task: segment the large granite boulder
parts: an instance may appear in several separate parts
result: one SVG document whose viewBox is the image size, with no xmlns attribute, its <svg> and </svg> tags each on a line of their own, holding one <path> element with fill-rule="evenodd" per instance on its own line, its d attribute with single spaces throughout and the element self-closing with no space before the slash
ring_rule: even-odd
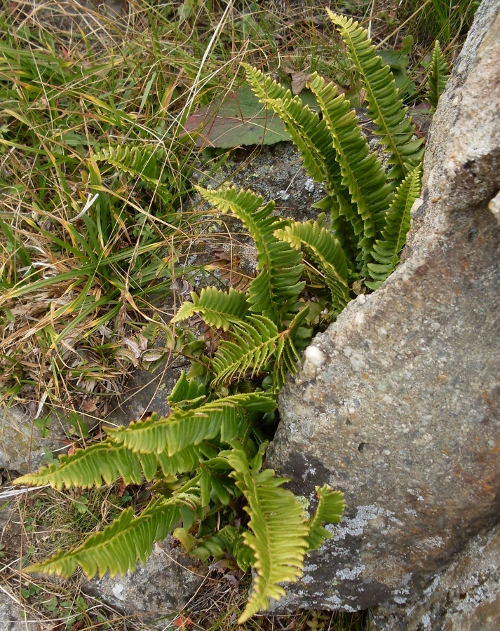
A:
<svg viewBox="0 0 500 631">
<path fill-rule="evenodd" d="M 269 452 L 269 464 L 291 479 L 292 491 L 313 498 L 314 487 L 326 482 L 346 493 L 346 515 L 330 542 L 309 557 L 302 582 L 288 586 L 288 597 L 278 605 L 282 611 L 298 607 L 358 610 L 385 602 L 385 612 L 399 612 L 385 628 L 410 629 L 408 613 L 472 539 L 500 523 L 500 417 L 498 404 L 500 391 L 500 230 L 498 222 L 500 175 L 500 4 L 495 0 L 484 0 L 433 120 L 425 161 L 422 198 L 413 208 L 413 225 L 403 263 L 376 293 L 356 298 L 326 332 L 315 338 L 298 375 L 285 388 L 280 399 L 281 424 Z M 431 627 L 426 617 L 414 628 L 442 630 L 443 617 Z M 475 571 L 473 560 L 464 570 L 472 576 Z"/>
</svg>

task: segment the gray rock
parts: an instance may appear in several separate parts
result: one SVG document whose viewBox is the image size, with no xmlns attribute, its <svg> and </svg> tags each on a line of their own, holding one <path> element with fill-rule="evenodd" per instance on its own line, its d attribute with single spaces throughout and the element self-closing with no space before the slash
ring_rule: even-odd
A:
<svg viewBox="0 0 500 631">
<path fill-rule="evenodd" d="M 50 450 L 56 456 L 67 451 L 69 445 L 67 439 L 76 430 L 59 413 L 53 412 L 50 419 L 48 436 L 43 438 L 40 430 L 36 427 L 32 418 L 18 407 L 11 406 L 0 409 L 1 416 L 0 469 L 4 469 L 17 472 L 21 474 L 37 471 L 45 458 L 46 450 Z M 95 421 L 83 414 L 81 420 L 89 427 L 93 425 Z"/>
<path fill-rule="evenodd" d="M 128 426 L 132 422 L 149 416 L 151 412 L 155 412 L 160 416 L 167 416 L 169 409 L 167 398 L 180 375 L 182 365 L 186 371 L 189 366 L 187 360 L 182 359 L 172 364 L 165 364 L 153 372 L 141 369 L 136 369 L 131 372 L 124 391 L 117 400 L 117 407 L 106 417 L 105 425 Z"/>
<path fill-rule="evenodd" d="M 302 160 L 298 151 L 291 142 L 281 142 L 271 146 L 262 146 L 245 149 L 240 148 L 231 156 L 213 176 L 207 179 L 207 174 L 210 169 L 210 164 L 199 164 L 198 169 L 194 176 L 204 187 L 235 186 L 241 189 L 250 189 L 254 192 L 263 196 L 265 203 L 273 199 L 276 203 L 276 212 L 282 216 L 289 217 L 299 221 L 316 216 L 317 212 L 311 211 L 311 205 L 324 197 L 325 193 L 321 186 L 316 185 L 302 167 Z"/>
<path fill-rule="evenodd" d="M 288 596 L 274 610 L 292 610 L 298 607 L 358 610 L 385 602 L 385 611 L 408 620 L 408 613 L 468 542 L 500 522 L 500 417 L 499 413 L 500 335 L 500 229 L 488 205 L 500 190 L 500 5 L 495 1 L 484 0 L 433 121 L 425 160 L 423 198 L 414 208 L 413 226 L 403 263 L 376 293 L 353 300 L 333 325 L 312 342 L 319 352 L 308 353 L 299 374 L 285 388 L 280 399 L 281 424 L 269 452 L 269 464 L 291 478 L 291 490 L 313 500 L 314 486 L 327 482 L 346 493 L 347 511 L 332 540 L 309 557 L 302 582 L 288 587 Z M 443 619 L 417 629 L 464 629 L 449 615 L 443 628 Z M 482 601 L 486 609 L 500 588 L 493 576 L 491 594 Z M 476 572 L 472 556 L 468 576 Z"/>
<path fill-rule="evenodd" d="M 0 590 L 0 631 L 37 631 L 37 629 L 47 628 L 38 624 L 37 621 L 29 621 L 25 619 L 22 612 L 22 608 L 18 603 L 16 596 L 12 592 L 9 587 L 4 584 Z"/>
<path fill-rule="evenodd" d="M 108 574 L 101 578 L 86 582 L 82 587 L 83 591 L 97 597 L 118 611 L 126 615 L 137 616 L 141 621 L 152 622 L 160 619 L 171 620 L 183 609 L 202 583 L 204 576 L 193 567 L 194 560 L 182 554 L 181 549 L 173 544 L 173 538 L 169 537 L 162 542 L 155 544 L 153 552 L 144 567 L 138 562 L 136 570 L 121 577 L 110 578 Z"/>
<path fill-rule="evenodd" d="M 387 629 L 401 629 L 401 631 L 415 631 L 429 629 L 437 629 L 445 631 L 498 631 L 500 627 L 500 593 L 498 588 L 500 581 L 500 527 L 496 526 L 491 532 L 482 533 L 473 539 L 453 560 L 441 575 L 437 575 L 419 600 L 415 602 L 411 610 L 394 611 L 392 607 L 379 606 L 375 610 L 374 631 L 383 631 Z"/>
</svg>

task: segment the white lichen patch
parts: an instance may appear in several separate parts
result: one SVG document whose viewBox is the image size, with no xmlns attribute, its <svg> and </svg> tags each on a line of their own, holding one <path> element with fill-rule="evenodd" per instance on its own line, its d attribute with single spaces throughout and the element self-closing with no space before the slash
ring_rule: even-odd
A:
<svg viewBox="0 0 500 631">
<path fill-rule="evenodd" d="M 355 580 L 362 573 L 365 568 L 365 565 L 361 565 L 356 567 L 350 568 L 343 568 L 337 571 L 335 576 L 339 579 L 344 580 Z"/>
<path fill-rule="evenodd" d="M 381 517 L 390 517 L 394 516 L 394 512 L 385 509 L 374 505 L 359 506 L 355 518 L 343 518 L 339 525 L 328 524 L 325 528 L 334 534 L 333 541 L 339 541 L 345 539 L 347 535 L 358 537 L 363 535 L 365 529 L 369 522 L 377 519 Z"/>
</svg>

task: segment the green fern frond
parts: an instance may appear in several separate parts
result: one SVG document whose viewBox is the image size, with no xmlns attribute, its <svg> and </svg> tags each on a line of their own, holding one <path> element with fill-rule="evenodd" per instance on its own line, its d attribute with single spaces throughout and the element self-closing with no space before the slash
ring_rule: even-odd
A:
<svg viewBox="0 0 500 631">
<path fill-rule="evenodd" d="M 342 311 L 350 300 L 348 280 L 349 272 L 345 255 L 339 242 L 331 232 L 322 226 L 316 221 L 311 220 L 307 222 L 294 222 L 289 226 L 276 231 L 275 235 L 280 239 L 285 240 L 297 249 L 304 249 L 317 265 L 325 277 L 325 281 L 331 292 L 333 307 L 338 312 Z"/>
<path fill-rule="evenodd" d="M 135 145 L 126 144 L 110 146 L 92 156 L 95 161 L 103 161 L 151 185 L 166 203 L 172 199 L 171 187 L 173 183 L 172 178 L 168 170 L 169 166 L 165 150 L 159 146 L 149 145 Z"/>
<path fill-rule="evenodd" d="M 254 92 L 266 106 L 274 110 L 283 121 L 302 157 L 306 171 L 318 182 L 326 182 L 341 187 L 341 177 L 339 168 L 336 162 L 336 153 L 329 136 L 326 126 L 315 112 L 308 107 L 303 105 L 299 97 L 293 97 L 291 92 L 250 65 L 243 64 L 247 74 L 247 78 Z"/>
<path fill-rule="evenodd" d="M 328 16 L 338 28 L 347 47 L 349 56 L 355 67 L 362 81 L 367 94 L 368 114 L 377 126 L 376 134 L 380 135 L 380 141 L 390 153 L 388 161 L 393 167 L 388 177 L 400 182 L 412 167 L 420 162 L 423 151 L 421 139 L 412 140 L 415 128 L 407 114 L 407 109 L 398 97 L 395 82 L 389 66 L 383 64 L 368 36 L 367 31 L 358 25 L 354 20 L 334 13 L 327 8 Z"/>
<path fill-rule="evenodd" d="M 205 404 L 193 410 L 176 410 L 167 418 L 157 419 L 156 414 L 146 420 L 132 423 L 126 428 L 107 430 L 112 441 L 123 445 L 134 452 L 162 454 L 164 452 L 170 457 L 188 447 L 198 445 L 203 441 L 213 439 L 219 434 L 224 442 L 226 436 L 231 436 L 237 434 L 243 411 L 273 411 L 276 407 L 276 403 L 271 396 L 264 393 L 247 393 L 228 396 Z"/>
<path fill-rule="evenodd" d="M 206 190 L 198 187 L 199 192 L 204 198 L 223 212 L 231 212 L 242 221 L 256 245 L 258 256 L 257 268 L 261 272 L 250 284 L 247 297 L 251 312 L 263 314 L 278 326 L 292 309 L 305 283 L 299 281 L 303 268 L 300 262 L 300 254 L 274 237 L 274 230 L 286 225 L 286 221 L 270 214 L 276 205 L 272 201 L 262 207 L 263 198 L 249 191 L 240 191 L 234 187 L 218 191 Z"/>
<path fill-rule="evenodd" d="M 249 65 L 243 64 L 246 70 L 247 78 L 255 93 L 267 107 L 271 108 L 282 120 L 294 143 L 298 149 L 304 162 L 304 167 L 310 176 L 319 183 L 324 183 L 331 193 L 333 205 L 330 210 L 334 213 L 347 217 L 352 226 L 353 236 L 361 234 L 363 230 L 363 224 L 350 200 L 349 192 L 342 182 L 342 177 L 337 159 L 337 154 L 324 120 L 302 103 L 299 97 L 292 97 L 291 92 Z"/>
<path fill-rule="evenodd" d="M 436 39 L 431 59 L 430 68 L 430 72 L 428 80 L 429 90 L 427 100 L 434 109 L 436 108 L 440 97 L 444 91 L 450 75 L 450 71 L 440 47 L 439 41 Z"/>
<path fill-rule="evenodd" d="M 269 597 L 278 600 L 286 593 L 280 583 L 287 581 L 296 581 L 301 575 L 303 568 L 303 560 L 307 547 L 308 528 L 304 520 L 302 506 L 291 492 L 279 487 L 288 480 L 275 478 L 273 470 L 264 470 L 259 473 L 251 471 L 244 451 L 233 443 L 233 450 L 220 454 L 226 457 L 235 471 L 231 474 L 249 504 L 245 509 L 251 517 L 248 526 L 252 532 L 245 532 L 243 536 L 245 544 L 252 549 L 255 559 L 253 566 L 257 573 L 248 603 L 238 622 L 242 624 L 258 611 L 269 607 Z"/>
<path fill-rule="evenodd" d="M 318 505 L 315 512 L 311 517 L 308 522 L 309 533 L 307 539 L 309 546 L 309 551 L 319 549 L 323 544 L 325 540 L 331 538 L 332 534 L 322 525 L 325 523 L 336 523 L 340 522 L 345 506 L 344 494 L 338 491 L 333 491 L 329 485 L 326 484 L 321 487 L 316 487 L 316 492 L 318 499 Z"/>
<path fill-rule="evenodd" d="M 201 468 L 200 486 L 201 492 L 202 506 L 209 506 L 211 498 L 214 494 L 217 500 L 223 505 L 228 505 L 234 495 L 234 482 L 228 478 L 230 471 L 230 466 L 225 459 L 217 457 L 209 461 L 204 462 Z M 233 440 L 237 438 L 236 435 Z"/>
<path fill-rule="evenodd" d="M 145 564 L 152 551 L 154 541 L 163 540 L 180 519 L 179 505 L 197 503 L 197 497 L 193 497 L 177 498 L 166 500 L 159 500 L 152 502 L 139 517 L 134 518 L 133 508 L 126 509 L 117 519 L 102 531 L 88 537 L 82 545 L 67 552 L 61 550 L 52 557 L 41 563 L 31 565 L 25 569 L 30 572 L 42 572 L 49 575 L 57 574 L 69 579 L 79 564 L 89 579 L 98 574 L 102 576 L 109 570 L 111 576 L 135 570 L 138 559 Z"/>
<path fill-rule="evenodd" d="M 231 287 L 228 292 L 220 290 L 214 287 L 209 287 L 201 290 L 199 297 L 195 292 L 191 292 L 191 296 L 192 302 L 184 302 L 177 313 L 171 321 L 173 324 L 191 317 L 195 314 L 200 314 L 207 325 L 216 328 L 221 328 L 227 332 L 233 323 L 241 323 L 242 319 L 247 315 L 249 308 L 249 304 L 247 301 L 247 293 L 238 291 Z"/>
<path fill-rule="evenodd" d="M 339 242 L 346 257 L 346 263 L 349 269 L 349 276 L 353 277 L 357 276 L 357 271 L 360 271 L 363 265 L 362 263 L 358 265 L 359 252 L 358 245 L 362 237 L 355 233 L 352 221 L 353 216 L 358 223 L 362 233 L 363 225 L 359 216 L 350 208 L 352 215 L 351 220 L 346 213 L 340 213 L 339 210 L 338 200 L 332 194 L 328 194 L 323 198 L 312 205 L 312 207 L 329 214 L 331 220 L 330 225 L 331 230 L 334 236 Z"/>
<path fill-rule="evenodd" d="M 370 154 L 369 147 L 361 132 L 361 128 L 355 112 L 343 94 L 339 95 L 335 84 L 326 84 L 325 80 L 314 73 L 309 81 L 309 87 L 316 97 L 337 153 L 337 160 L 340 166 L 342 175 L 342 184 L 349 189 L 350 194 L 363 221 L 364 247 L 368 247 L 380 227 L 392 197 L 392 188 L 387 182 L 386 174 L 376 154 Z"/>
<path fill-rule="evenodd" d="M 212 361 L 212 366 L 215 376 L 211 386 L 216 387 L 222 384 L 227 384 L 235 379 L 239 379 L 247 375 L 251 378 L 258 373 L 271 371 L 273 375 L 273 390 L 278 391 L 282 386 L 285 380 L 287 370 L 293 373 L 297 371 L 297 360 L 299 356 L 299 351 L 310 337 L 310 332 L 301 326 L 306 318 L 307 308 L 296 314 L 286 330 L 280 332 L 272 321 L 262 316 L 248 316 L 244 325 L 235 326 L 232 332 L 232 340 L 222 341 L 219 345 L 217 354 Z M 272 362 L 272 368 L 268 365 Z"/>
<path fill-rule="evenodd" d="M 106 441 L 83 449 L 77 449 L 73 454 L 60 456 L 58 464 L 51 464 L 36 473 L 24 475 L 16 480 L 16 484 L 25 484 L 33 486 L 48 484 L 59 490 L 76 487 L 86 488 L 99 487 L 104 483 L 109 484 L 115 482 L 117 478 L 122 477 L 125 484 L 142 484 L 143 476 L 150 481 L 156 473 L 158 462 L 153 454 L 138 454 L 134 453 L 126 447 Z"/>
<path fill-rule="evenodd" d="M 382 232 L 381 238 L 373 245 L 372 257 L 377 263 L 368 264 L 369 275 L 377 283 L 365 282 L 368 287 L 375 289 L 390 275 L 399 261 L 399 254 L 406 241 L 406 236 L 410 226 L 410 211 L 420 192 L 421 165 L 419 165 L 410 172 L 397 190 L 389 211 L 386 216 L 386 224 Z"/>
</svg>

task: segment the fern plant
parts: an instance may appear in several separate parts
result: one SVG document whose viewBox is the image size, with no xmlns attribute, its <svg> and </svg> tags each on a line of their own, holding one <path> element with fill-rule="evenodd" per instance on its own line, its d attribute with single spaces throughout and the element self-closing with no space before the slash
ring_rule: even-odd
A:
<svg viewBox="0 0 500 631">
<path fill-rule="evenodd" d="M 300 500 L 282 486 L 287 478 L 276 478 L 272 470 L 261 470 L 267 441 L 275 430 L 277 395 L 288 373 L 296 372 L 301 351 L 310 343 L 312 318 L 303 292 L 313 267 L 329 295 L 328 310 L 333 320 L 356 293 L 378 288 L 395 268 L 408 231 L 411 207 L 419 192 L 422 142 L 413 138 L 414 127 L 406 109 L 399 98 L 389 67 L 383 65 L 365 31 L 352 20 L 328 12 L 343 38 L 367 95 L 368 109 L 390 168 L 384 168 L 378 155 L 370 151 L 349 100 L 315 73 L 308 81 L 322 112 L 318 116 L 282 86 L 246 65 L 247 78 L 258 97 L 281 117 L 300 152 L 309 175 L 326 187 L 327 194 L 315 207 L 330 214 L 328 226 L 323 212 L 318 219 L 300 223 L 274 215 L 275 202 L 263 203 L 263 198 L 249 191 L 197 189 L 220 213 L 232 213 L 241 221 L 255 243 L 257 255 L 256 275 L 246 292 L 208 287 L 191 294 L 172 320 L 174 326 L 195 316 L 202 318 L 217 340 L 215 352 L 193 359 L 188 374 L 182 373 L 168 400 L 172 413 L 164 419 L 154 415 L 124 428 L 108 430 L 106 441 L 61 458 L 59 463 L 18 479 L 20 484 L 90 487 L 122 478 L 125 484 L 152 481 L 153 501 L 136 517 L 130 508 L 100 533 L 93 534 L 79 547 L 31 566 L 31 570 L 70 575 L 79 564 L 88 575 L 123 572 L 135 568 L 136 559 L 144 562 L 156 541 L 172 531 L 192 555 L 202 560 L 231 554 L 242 569 L 255 568 L 254 587 L 240 623 L 285 593 L 281 583 L 299 579 L 307 551 L 318 548 L 331 535 L 323 524 L 339 522 L 344 506 L 343 495 L 325 486 L 315 488 L 319 504 L 311 517 Z M 149 153 L 117 151 L 103 158 L 161 188 L 163 178 Z"/>
<path fill-rule="evenodd" d="M 436 109 L 439 99 L 445 88 L 450 75 L 449 74 L 449 69 L 440 47 L 439 41 L 436 40 L 432 54 L 430 65 L 430 71 L 428 80 L 429 86 L 427 99 L 433 109 Z"/>
</svg>

